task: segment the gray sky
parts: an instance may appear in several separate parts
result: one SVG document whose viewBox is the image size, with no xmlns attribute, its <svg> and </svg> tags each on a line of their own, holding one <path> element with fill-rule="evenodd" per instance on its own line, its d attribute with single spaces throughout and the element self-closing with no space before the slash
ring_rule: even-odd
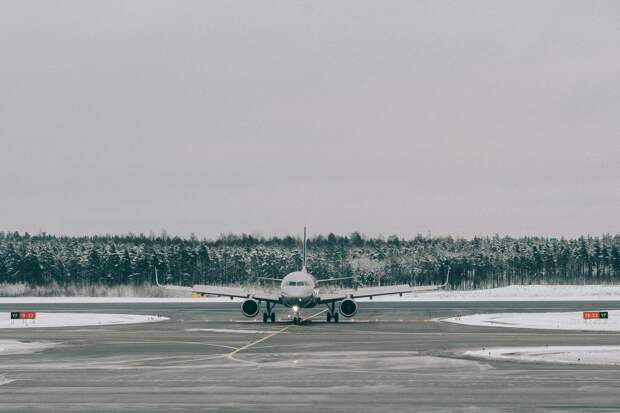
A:
<svg viewBox="0 0 620 413">
<path fill-rule="evenodd" d="M 223 232 L 299 233 L 306 222 L 312 233 L 364 231 L 367 235 L 394 234 L 409 237 L 417 233 L 464 236 L 493 234 L 569 236 L 620 232 L 620 1 L 499 2 L 495 1 L 188 1 L 0 1 L 0 230 L 78 234 L 166 231 L 172 234 L 214 237 Z"/>
</svg>

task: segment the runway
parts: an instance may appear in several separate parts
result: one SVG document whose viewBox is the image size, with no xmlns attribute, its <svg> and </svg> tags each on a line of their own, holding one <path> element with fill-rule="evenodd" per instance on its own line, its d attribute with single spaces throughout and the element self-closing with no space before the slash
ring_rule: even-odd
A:
<svg viewBox="0 0 620 413">
<path fill-rule="evenodd" d="M 620 345 L 620 333 L 540 330 L 466 326 L 432 321 L 436 318 L 487 312 L 580 311 L 584 309 L 620 310 L 620 302 L 506 302 L 386 303 L 364 302 L 355 321 L 327 324 L 322 313 L 311 322 L 298 326 L 286 321 L 283 308 L 275 308 L 281 322 L 272 325 L 245 319 L 240 312 L 238 303 L 188 304 L 66 304 L 0 305 L 0 311 L 27 310 L 53 312 L 79 312 L 157 315 L 169 317 L 169 321 L 143 324 L 39 329 L 0 330 L 0 339 L 57 343 L 54 347 L 31 354 L 0 355 L 0 411 L 246 411 L 413 411 L 499 411 L 617 411 L 620 404 L 620 368 L 612 366 L 572 365 L 479 360 L 462 356 L 464 351 L 496 346 Z M 322 308 L 308 310 L 307 315 L 318 313 Z"/>
</svg>

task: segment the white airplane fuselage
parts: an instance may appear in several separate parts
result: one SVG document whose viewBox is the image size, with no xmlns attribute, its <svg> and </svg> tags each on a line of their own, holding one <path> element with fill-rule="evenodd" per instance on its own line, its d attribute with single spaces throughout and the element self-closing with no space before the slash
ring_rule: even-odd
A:
<svg viewBox="0 0 620 413">
<path fill-rule="evenodd" d="M 300 271 L 291 272 L 282 279 L 281 286 L 281 294 L 282 304 L 293 309 L 299 309 L 313 307 L 317 304 L 316 278 L 304 268 Z"/>
</svg>

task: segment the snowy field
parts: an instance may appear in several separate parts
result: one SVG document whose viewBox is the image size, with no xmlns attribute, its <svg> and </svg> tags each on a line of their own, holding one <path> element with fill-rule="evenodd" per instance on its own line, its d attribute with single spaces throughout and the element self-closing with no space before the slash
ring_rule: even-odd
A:
<svg viewBox="0 0 620 413">
<path fill-rule="evenodd" d="M 490 348 L 463 352 L 464 355 L 481 359 L 514 361 L 559 363 L 566 364 L 585 364 L 608 365 L 620 365 L 620 346 L 540 346 L 538 347 L 520 347 Z"/>
<path fill-rule="evenodd" d="M 584 320 L 582 312 L 557 312 L 535 313 L 507 313 L 485 314 L 478 314 L 441 319 L 441 321 L 473 326 L 519 328 L 562 330 L 601 331 L 620 331 L 620 310 L 608 311 L 609 319 L 604 319 Z M 594 309 L 588 308 L 583 311 L 593 310 L 596 311 L 605 309 Z"/>
<path fill-rule="evenodd" d="M 588 301 L 592 300 L 597 301 L 603 300 L 608 301 L 620 301 L 620 285 L 533 285 L 521 286 L 513 285 L 513 286 L 490 289 L 485 289 L 465 291 L 457 291 L 441 290 L 419 295 L 411 294 L 402 297 L 402 300 L 431 301 Z M 383 297 L 378 297 L 374 299 L 379 301 Z"/>
<path fill-rule="evenodd" d="M 164 317 L 147 315 L 115 314 L 89 313 L 37 313 L 35 320 L 11 320 L 9 312 L 0 312 L 0 329 L 5 329 L 55 327 L 99 326 L 106 325 L 128 324 L 154 322 L 167 320 L 168 318 Z"/>
<path fill-rule="evenodd" d="M 459 301 L 620 301 L 620 285 L 531 285 L 527 286 L 513 286 L 491 289 L 464 291 L 441 290 L 422 294 L 406 294 L 401 297 L 397 296 L 382 296 L 374 297 L 372 301 L 391 302 L 424 301 L 424 302 Z M 135 297 L 0 297 L 0 304 L 5 303 L 93 303 L 187 303 L 230 302 L 230 298 L 224 297 L 194 298 L 189 297 L 161 298 Z M 361 299 L 358 301 L 367 301 L 370 299 Z M 241 301 L 239 298 L 233 301 Z"/>
</svg>

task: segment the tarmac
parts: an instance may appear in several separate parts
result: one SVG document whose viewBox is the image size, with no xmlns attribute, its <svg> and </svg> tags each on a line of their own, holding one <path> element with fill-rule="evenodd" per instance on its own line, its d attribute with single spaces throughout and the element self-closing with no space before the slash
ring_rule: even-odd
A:
<svg viewBox="0 0 620 413">
<path fill-rule="evenodd" d="M 439 412 L 620 411 L 620 367 L 479 360 L 463 356 L 463 351 L 498 346 L 611 345 L 620 343 L 620 333 L 540 330 L 466 326 L 436 321 L 440 318 L 486 312 L 540 312 L 620 309 L 620 302 L 416 302 L 397 303 L 362 302 L 357 317 L 337 324 L 325 322 L 324 308 L 308 309 L 305 316 L 318 315 L 302 326 L 291 324 L 283 307 L 275 307 L 280 322 L 271 325 L 242 317 L 239 303 L 58 304 L 0 305 L 0 311 L 84 312 L 159 315 L 170 317 L 169 321 L 141 324 L 105 326 L 11 329 L 0 329 L 0 339 L 55 343 L 54 347 L 36 353 L 0 355 L 0 411 L 48 412 L 97 411 L 132 411 L 329 412 L 402 411 Z"/>
</svg>

